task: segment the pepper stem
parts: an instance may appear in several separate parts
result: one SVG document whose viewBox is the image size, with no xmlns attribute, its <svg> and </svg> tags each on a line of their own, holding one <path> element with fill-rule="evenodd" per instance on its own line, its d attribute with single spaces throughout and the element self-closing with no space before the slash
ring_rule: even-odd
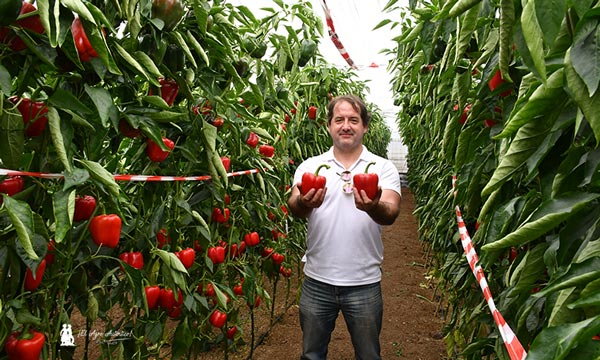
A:
<svg viewBox="0 0 600 360">
<path fill-rule="evenodd" d="M 314 176 L 318 176 L 318 174 L 321 168 L 326 167 L 324 168 L 329 169 L 330 167 L 330 166 L 326 164 L 323 164 L 319 166 L 316 170 L 314 174 L 316 175 Z"/>
<path fill-rule="evenodd" d="M 370 166 L 376 164 L 376 162 L 370 162 L 366 167 L 364 173 L 368 173 L 368 170 Z"/>
</svg>

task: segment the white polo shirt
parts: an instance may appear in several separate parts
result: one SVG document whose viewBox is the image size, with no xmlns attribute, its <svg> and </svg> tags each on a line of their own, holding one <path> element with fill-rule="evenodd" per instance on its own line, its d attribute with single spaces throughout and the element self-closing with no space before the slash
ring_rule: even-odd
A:
<svg viewBox="0 0 600 360">
<path fill-rule="evenodd" d="M 369 167 L 369 173 L 378 173 L 379 185 L 383 188 L 401 193 L 400 177 L 396 168 L 391 161 L 375 155 L 364 146 L 358 161 L 348 169 L 344 168 L 334 157 L 332 148 L 325 153 L 308 159 L 300 164 L 294 175 L 294 184 L 301 182 L 302 175 L 306 172 L 314 173 L 321 164 L 328 164 L 330 169 L 322 168 L 318 174 L 327 177 L 327 191 L 323 204 L 318 208 L 313 209 L 308 218 L 308 230 L 307 234 L 304 273 L 308 276 L 319 281 L 338 286 L 353 286 L 371 284 L 381 280 L 381 266 L 383 259 L 383 246 L 381 236 L 381 226 L 372 220 L 367 213 L 355 207 L 353 194 L 345 194 L 342 190 L 344 183 L 339 174 L 347 169 L 352 175 L 363 173 L 369 163 L 376 162 Z"/>
</svg>

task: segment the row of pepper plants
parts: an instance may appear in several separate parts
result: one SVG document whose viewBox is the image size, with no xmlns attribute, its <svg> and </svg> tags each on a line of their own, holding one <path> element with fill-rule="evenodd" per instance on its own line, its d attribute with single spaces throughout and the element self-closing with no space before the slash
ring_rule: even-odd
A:
<svg viewBox="0 0 600 360">
<path fill-rule="evenodd" d="M 492 358 L 507 359 L 508 354 L 488 306 L 466 260 L 457 229 L 455 207 L 459 206 L 483 268 L 496 305 L 528 353 L 527 359 L 598 358 L 600 353 L 600 242 L 598 238 L 600 215 L 600 189 L 598 179 L 600 127 L 600 102 L 598 60 L 599 3 L 595 0 L 516 1 L 512 0 L 409 0 L 400 19 L 383 20 L 379 25 L 400 29 L 396 48 L 388 50 L 395 58 L 390 67 L 394 74 L 393 87 L 395 103 L 403 108 L 396 120 L 408 149 L 409 182 L 415 194 L 420 237 L 432 250 L 433 267 L 446 308 L 445 337 L 449 356 L 470 359 Z M 386 8 L 399 10 L 399 3 L 390 0 Z M 452 185 L 452 177 L 456 175 L 456 189 Z"/>
<path fill-rule="evenodd" d="M 343 93 L 366 94 L 366 84 L 353 80 L 354 74 L 328 65 L 317 50 L 323 34 L 322 23 L 307 4 L 276 1 L 258 17 L 245 6 L 234 6 L 224 1 L 140 0 L 115 1 L 43 0 L 33 2 L 2 1 L 0 32 L 0 164 L 3 169 L 62 175 L 58 178 L 31 176 L 1 176 L 0 181 L 0 333 L 1 355 L 11 359 L 72 358 L 75 348 L 60 346 L 63 325 L 69 324 L 76 309 L 85 319 L 86 329 L 72 329 L 75 335 L 85 330 L 85 344 L 77 336 L 76 345 L 80 354 L 88 355 L 91 328 L 101 320 L 104 335 L 99 356 L 106 358 L 193 357 L 216 346 L 223 346 L 225 356 L 239 344 L 254 344 L 254 309 L 273 305 L 277 281 L 298 273 L 304 246 L 305 223 L 289 217 L 285 204 L 295 167 L 301 161 L 330 147 L 326 126 L 326 105 L 331 96 Z M 376 153 L 385 154 L 391 133 L 374 107 L 375 115 L 367 143 Z M 211 176 L 203 181 L 133 181 L 116 175 Z M 234 177 L 227 173 L 254 169 L 258 172 Z"/>
</svg>

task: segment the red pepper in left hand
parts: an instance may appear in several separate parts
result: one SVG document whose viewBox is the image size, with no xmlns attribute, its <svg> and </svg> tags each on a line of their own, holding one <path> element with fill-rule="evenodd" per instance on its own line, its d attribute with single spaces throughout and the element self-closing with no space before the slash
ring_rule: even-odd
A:
<svg viewBox="0 0 600 360">
<path fill-rule="evenodd" d="M 270 145 L 261 145 L 259 148 L 259 153 L 264 156 L 269 158 L 274 156 L 274 147 Z"/>
<path fill-rule="evenodd" d="M 119 257 L 122 261 L 136 269 L 142 269 L 144 266 L 144 260 L 143 255 L 141 252 L 137 251 L 133 251 L 129 252 L 125 252 L 119 255 Z"/>
<path fill-rule="evenodd" d="M 14 332 L 6 339 L 5 348 L 9 360 L 39 360 L 45 341 L 45 335 L 42 333 L 35 330 L 30 330 L 28 334 L 22 336 L 20 332 Z"/>
<path fill-rule="evenodd" d="M 309 172 L 305 172 L 302 176 L 301 181 L 301 191 L 302 195 L 306 195 L 311 189 L 319 190 L 320 189 L 325 188 L 326 182 L 326 177 L 318 175 L 319 171 L 324 167 L 329 170 L 330 166 L 326 164 L 321 164 L 316 170 L 314 174 Z"/>
<path fill-rule="evenodd" d="M 378 190 L 378 175 L 374 173 L 368 173 L 368 168 L 372 165 L 376 163 L 372 162 L 367 165 L 364 173 L 354 175 L 353 178 L 354 187 L 360 192 L 361 190 L 365 190 L 366 194 L 370 199 L 374 199 L 376 197 Z"/>
<path fill-rule="evenodd" d="M 80 19 L 79 17 L 75 17 L 71 25 L 71 30 L 76 49 L 78 54 L 81 61 L 85 62 L 89 61 L 93 58 L 98 57 L 98 54 L 90 42 L 86 34 Z"/>
</svg>

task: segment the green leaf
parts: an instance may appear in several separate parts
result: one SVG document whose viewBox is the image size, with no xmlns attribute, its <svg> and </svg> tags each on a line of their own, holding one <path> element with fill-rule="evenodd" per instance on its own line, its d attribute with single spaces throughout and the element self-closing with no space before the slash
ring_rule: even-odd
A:
<svg viewBox="0 0 600 360">
<path fill-rule="evenodd" d="M 597 92 L 591 97 L 583 79 L 578 75 L 573 66 L 571 54 L 568 49 L 565 56 L 565 73 L 568 87 L 573 95 L 575 101 L 581 110 L 591 127 L 595 137 L 597 144 L 600 144 L 600 93 Z"/>
<path fill-rule="evenodd" d="M 81 115 L 90 115 L 94 113 L 88 106 L 83 103 L 71 92 L 58 87 L 52 94 L 48 99 L 48 105 L 51 105 L 61 109 L 69 109 Z"/>
<path fill-rule="evenodd" d="M 537 239 L 544 234 L 558 226 L 561 222 L 567 219 L 592 201 L 600 197 L 600 194 L 586 193 L 572 193 L 555 198 L 544 202 L 540 206 L 531 216 L 526 222 L 513 232 L 494 242 L 488 243 L 482 247 L 482 251 L 495 251 L 500 250 L 514 246 L 521 246 Z"/>
<path fill-rule="evenodd" d="M 69 158 L 67 154 L 67 150 L 64 145 L 63 135 L 61 130 L 60 117 L 57 110 L 53 107 L 49 107 L 47 115 L 50 132 L 52 136 L 52 140 L 59 159 L 67 172 L 71 172 L 71 164 Z"/>
<path fill-rule="evenodd" d="M 500 0 L 501 11 L 500 13 L 499 52 L 499 68 L 501 72 L 502 78 L 508 81 L 512 81 L 508 71 L 510 59 L 511 59 L 511 50 L 513 42 L 513 29 L 515 21 L 515 15 L 514 0 Z"/>
<path fill-rule="evenodd" d="M 93 15 L 86 6 L 83 1 L 79 0 L 61 0 L 60 3 L 69 9 L 76 13 L 81 17 L 95 24 L 95 19 Z"/>
<path fill-rule="evenodd" d="M 193 56 L 187 43 L 184 39 L 180 32 L 176 31 L 171 32 L 171 33 L 183 51 L 190 62 L 193 68 L 197 68 L 198 67 L 194 57 Z"/>
<path fill-rule="evenodd" d="M 34 228 L 34 215 L 28 203 L 14 199 L 6 195 L 2 195 L 4 200 L 4 205 L 13 224 L 17 233 L 19 241 L 28 257 L 33 260 L 37 260 L 40 258 L 33 249 L 32 240 L 33 234 L 35 233 Z"/>
<path fill-rule="evenodd" d="M 191 46 L 194 51 L 204 60 L 207 66 L 210 66 L 210 62 L 208 56 L 200 44 L 189 30 L 186 33 L 186 37 L 188 42 Z"/>
<path fill-rule="evenodd" d="M 92 87 L 85 83 L 85 90 L 88 95 L 92 100 L 96 106 L 101 119 L 103 127 L 109 126 L 108 120 L 112 120 L 112 124 L 117 125 L 119 120 L 118 117 L 118 110 L 114 104 L 110 93 L 105 88 L 101 87 Z"/>
<path fill-rule="evenodd" d="M 573 287 L 582 287 L 586 285 L 590 282 L 597 279 L 600 275 L 600 257 L 594 257 L 596 258 L 591 258 L 579 263 L 572 263 L 565 272 L 565 273 L 557 277 L 550 282 L 547 287 L 546 287 L 538 293 L 536 295 L 541 297 L 556 291 Z"/>
<path fill-rule="evenodd" d="M 455 62 L 457 62 L 463 58 L 465 52 L 469 46 L 474 32 L 477 26 L 481 5 L 480 6 L 481 1 L 477 0 L 475 4 L 471 5 L 473 6 L 467 10 L 465 14 L 460 20 L 460 30 L 457 39 L 456 51 L 455 58 Z"/>
<path fill-rule="evenodd" d="M 173 359 L 177 359 L 185 357 L 188 353 L 194 339 L 194 335 L 189 326 L 187 319 L 180 322 L 175 331 L 173 338 L 173 342 L 172 351 Z"/>
<path fill-rule="evenodd" d="M 12 83 L 11 76 L 7 69 L 2 65 L 0 65 L 0 89 L 3 93 L 8 94 L 12 93 L 11 92 L 11 85 Z"/>
<path fill-rule="evenodd" d="M 0 115 L 0 159 L 4 167 L 13 169 L 17 169 L 20 167 L 22 158 L 24 153 L 24 145 L 25 141 L 24 132 L 24 123 L 21 115 L 17 113 L 3 109 Z"/>
<path fill-rule="evenodd" d="M 541 77 L 542 82 L 546 83 L 546 72 L 545 57 L 543 45 L 544 34 L 538 23 L 538 18 L 535 12 L 536 10 L 534 1 L 528 1 L 524 7 L 521 16 L 521 24 L 523 31 L 523 35 L 528 47 L 535 67 L 538 73 Z"/>
<path fill-rule="evenodd" d="M 92 178 L 98 181 L 102 184 L 107 188 L 109 193 L 115 200 L 119 198 L 120 188 L 114 179 L 113 175 L 108 172 L 102 165 L 96 162 L 87 160 L 80 160 L 83 165 L 87 170 L 90 174 Z"/>
<path fill-rule="evenodd" d="M 565 324 L 560 326 L 544 328 L 535 338 L 531 345 L 527 355 L 527 360 L 544 360 L 551 359 L 556 360 L 577 358 L 578 354 L 570 354 L 572 349 L 574 349 L 580 344 L 591 341 L 591 338 L 600 330 L 600 316 L 596 316 L 576 323 Z"/>
<path fill-rule="evenodd" d="M 544 38 L 544 42 L 547 44 L 548 48 L 552 48 L 560 31 L 561 25 L 565 17 L 567 0 L 535 0 L 535 12 L 537 16 L 537 20 Z"/>
<path fill-rule="evenodd" d="M 564 105 L 569 98 L 565 92 L 564 87 L 564 69 L 561 68 L 550 75 L 546 84 L 541 84 L 533 93 L 529 99 L 522 108 L 518 109 L 516 113 L 512 113 L 507 123 L 501 133 L 495 136 L 496 139 L 507 137 L 513 134 L 522 126 L 527 123 L 534 121 L 540 121 L 548 117 L 553 113 L 559 113 Z"/>
<path fill-rule="evenodd" d="M 578 24 L 571 49 L 570 48 L 572 65 L 575 71 L 583 81 L 587 88 L 587 92 L 592 96 L 596 94 L 600 81 L 600 54 L 598 50 L 600 46 L 600 27 L 598 26 L 600 22 L 597 17 L 592 18 L 586 18 L 581 20 L 582 24 Z"/>
<path fill-rule="evenodd" d="M 151 74 L 152 74 L 155 79 L 152 82 L 152 77 L 150 80 L 153 85 L 159 86 L 158 77 L 159 79 L 162 75 L 160 71 L 154 62 L 151 57 L 144 52 L 140 51 L 136 51 L 132 56 L 138 61 L 141 66 Z"/>
<path fill-rule="evenodd" d="M 145 69 L 137 60 L 122 47 L 117 43 L 113 43 L 112 45 L 119 55 L 135 70 L 146 79 L 158 85 L 158 80 L 148 75 Z"/>
<path fill-rule="evenodd" d="M 451 17 L 455 17 L 467 11 L 473 7 L 481 3 L 481 0 L 459 0 L 450 10 L 448 15 Z"/>
<path fill-rule="evenodd" d="M 75 190 L 68 191 L 58 191 L 53 194 L 53 209 L 55 225 L 55 231 L 54 238 L 57 243 L 61 243 L 71 229 L 74 210 Z"/>
</svg>

